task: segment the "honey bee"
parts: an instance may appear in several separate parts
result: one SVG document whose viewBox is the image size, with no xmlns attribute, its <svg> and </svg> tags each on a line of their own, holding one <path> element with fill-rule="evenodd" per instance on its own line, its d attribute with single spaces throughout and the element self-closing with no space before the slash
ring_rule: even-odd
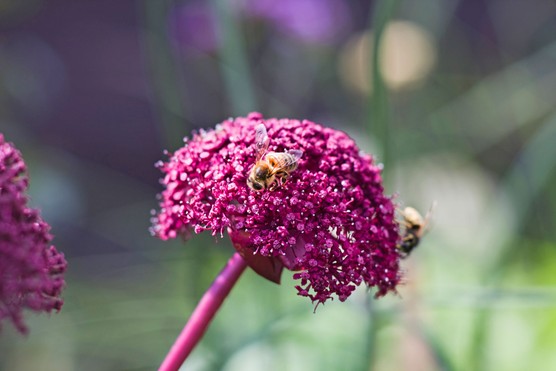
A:
<svg viewBox="0 0 556 371">
<path fill-rule="evenodd" d="M 428 229 L 429 223 L 433 208 L 436 204 L 433 204 L 424 219 L 417 210 L 411 207 L 406 207 L 401 213 L 403 219 L 401 223 L 403 224 L 404 228 L 401 241 L 397 246 L 404 258 L 408 256 L 417 246 L 421 239 Z"/>
<path fill-rule="evenodd" d="M 298 166 L 298 161 L 301 157 L 303 152 L 299 150 L 291 150 L 283 152 L 267 152 L 270 141 L 264 124 L 261 124 L 256 127 L 255 139 L 256 157 L 256 161 L 250 172 L 247 182 L 248 186 L 255 191 L 262 191 L 263 189 L 274 190 L 275 188 L 284 184 L 289 176 Z"/>
</svg>

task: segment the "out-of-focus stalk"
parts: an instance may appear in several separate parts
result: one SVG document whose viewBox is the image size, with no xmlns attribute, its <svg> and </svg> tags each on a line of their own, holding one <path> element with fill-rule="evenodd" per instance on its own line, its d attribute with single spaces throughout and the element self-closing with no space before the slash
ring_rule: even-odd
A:
<svg viewBox="0 0 556 371">
<path fill-rule="evenodd" d="M 255 97 L 252 80 L 249 71 L 249 67 L 245 44 L 235 15 L 230 5 L 231 2 L 226 0 L 211 0 L 217 19 L 216 23 L 218 27 L 217 31 L 220 39 L 220 66 L 223 77 L 225 81 L 227 96 L 230 101 L 232 110 L 235 115 L 242 115 L 248 112 L 258 110 Z"/>
<path fill-rule="evenodd" d="M 515 210 L 521 211 L 514 215 L 514 220 L 511 232 L 515 235 L 519 235 L 519 230 L 525 223 L 525 219 L 529 217 L 530 208 L 535 198 L 545 185 L 556 166 L 556 148 L 553 143 L 556 136 L 556 113 L 553 113 L 525 145 L 503 182 L 500 199 L 495 199 L 492 206 L 486 209 L 493 210 L 499 210 L 501 204 L 505 202 L 504 197 L 508 197 L 513 200 Z M 486 351 L 490 334 L 490 326 L 493 315 L 492 308 L 486 307 L 476 314 L 472 330 L 472 340 L 470 344 L 469 355 L 470 363 L 474 370 L 487 370 L 487 355 Z M 514 243 L 506 248 L 501 255 L 489 268 L 485 269 L 485 274 L 482 279 L 484 287 L 497 287 L 506 273 L 505 269 L 510 266 L 509 262 L 518 252 L 521 245 Z"/>
<path fill-rule="evenodd" d="M 193 349 L 201 339 L 213 318 L 216 313 L 247 266 L 243 258 L 236 252 L 230 259 L 227 264 L 219 274 L 204 295 L 170 350 L 159 369 L 159 371 L 171 371 L 178 370 Z"/>
<path fill-rule="evenodd" d="M 183 80 L 180 74 L 180 70 L 172 53 L 167 32 L 168 13 L 172 5 L 172 1 L 167 0 L 161 1 L 154 1 L 144 0 L 143 5 L 144 31 L 143 40 L 145 51 L 147 67 L 152 87 L 154 108 L 158 116 L 158 120 L 161 124 L 163 144 L 164 148 L 174 148 L 180 145 L 185 134 L 189 130 L 185 116 L 185 112 L 182 85 Z"/>
<path fill-rule="evenodd" d="M 382 153 L 379 157 L 380 162 L 384 164 L 389 160 L 389 154 L 391 150 L 391 145 L 389 135 L 389 109 L 387 96 L 387 92 L 380 66 L 381 54 L 381 44 L 385 28 L 392 17 L 399 3 L 399 0 L 377 0 L 372 11 L 372 24 L 373 34 L 372 57 L 372 90 L 369 117 L 369 121 L 370 132 L 382 146 Z M 381 319 L 376 311 L 373 307 L 373 303 L 369 301 L 366 307 L 368 314 L 368 328 L 366 340 L 366 345 L 367 351 L 363 365 L 363 371 L 372 370 L 374 369 L 376 350 L 376 338 L 378 329 Z M 388 174 L 383 174 L 386 183 L 388 179 Z"/>
<path fill-rule="evenodd" d="M 372 89 L 369 118 L 370 120 L 370 131 L 375 137 L 382 147 L 382 153 L 379 159 L 384 165 L 389 160 L 391 149 L 389 130 L 389 112 L 388 95 L 381 69 L 381 45 L 383 40 L 383 36 L 386 26 L 393 16 L 399 4 L 399 0 L 380 0 L 375 3 L 372 15 L 373 44 L 372 47 L 372 74 Z"/>
</svg>

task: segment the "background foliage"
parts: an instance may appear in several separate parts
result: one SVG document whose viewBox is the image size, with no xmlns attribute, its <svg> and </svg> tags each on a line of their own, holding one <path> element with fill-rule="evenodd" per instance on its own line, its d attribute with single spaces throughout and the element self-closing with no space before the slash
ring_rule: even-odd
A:
<svg viewBox="0 0 556 371">
<path fill-rule="evenodd" d="M 160 242 L 148 234 L 150 211 L 157 207 L 155 196 L 161 189 L 153 164 L 164 157 L 162 149 L 176 149 L 193 129 L 210 127 L 226 118 L 256 110 L 271 116 L 305 118 L 344 130 L 357 139 L 359 146 L 385 164 L 386 189 L 403 205 L 412 205 L 425 212 L 435 199 L 437 204 L 430 233 L 404 266 L 407 276 L 398 296 L 375 301 L 363 288 L 345 303 L 331 302 L 313 314 L 312 304 L 296 295 L 287 272 L 280 287 L 246 272 L 184 369 L 199 370 L 513 370 L 556 368 L 556 228 L 556 3 L 548 0 L 467 2 L 454 0 L 391 1 L 293 0 L 131 1 L 7 0 L 0 2 L 0 131 L 22 151 L 30 168 L 32 204 L 40 208 L 70 263 L 63 312 L 50 317 L 27 314 L 32 334 L 24 339 L 7 323 L 0 334 L 0 370 L 149 370 L 157 367 L 201 295 L 232 253 L 230 242 L 199 234 L 189 241 Z"/>
</svg>

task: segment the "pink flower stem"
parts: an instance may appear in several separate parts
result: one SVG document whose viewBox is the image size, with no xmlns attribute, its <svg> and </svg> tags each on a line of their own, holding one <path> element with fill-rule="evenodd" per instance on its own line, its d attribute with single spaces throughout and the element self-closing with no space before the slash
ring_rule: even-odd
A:
<svg viewBox="0 0 556 371">
<path fill-rule="evenodd" d="M 218 275 L 195 309 L 182 331 L 174 343 L 159 369 L 159 371 L 173 371 L 178 370 L 192 350 L 201 339 L 214 316 L 247 266 L 245 260 L 236 252 L 230 259 L 227 264 Z"/>
</svg>

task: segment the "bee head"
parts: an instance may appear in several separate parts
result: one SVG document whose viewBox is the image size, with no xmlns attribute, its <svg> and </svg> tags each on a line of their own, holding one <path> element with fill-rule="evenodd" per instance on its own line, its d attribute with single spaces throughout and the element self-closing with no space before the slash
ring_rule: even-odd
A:
<svg viewBox="0 0 556 371">
<path fill-rule="evenodd" d="M 419 243 L 419 239 L 417 235 L 413 233 L 408 233 L 408 234 L 404 236 L 401 243 L 396 246 L 407 256 Z"/>
<path fill-rule="evenodd" d="M 247 181 L 248 186 L 253 190 L 259 192 L 263 190 L 265 188 L 263 183 L 261 183 L 257 181 L 251 177 L 249 177 Z"/>
<path fill-rule="evenodd" d="M 269 177 L 270 168 L 269 170 L 268 166 L 257 166 L 255 169 L 255 176 L 259 179 L 265 179 Z"/>
</svg>

